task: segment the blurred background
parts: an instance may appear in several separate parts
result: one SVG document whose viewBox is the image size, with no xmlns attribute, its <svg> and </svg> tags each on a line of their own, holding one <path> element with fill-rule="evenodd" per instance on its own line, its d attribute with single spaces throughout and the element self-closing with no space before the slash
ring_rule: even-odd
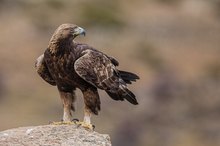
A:
<svg viewBox="0 0 220 146">
<path fill-rule="evenodd" d="M 125 102 L 116 102 L 109 98 L 106 93 L 100 90 L 102 106 L 99 116 L 93 116 L 92 120 L 97 132 L 110 134 L 113 146 L 216 146 L 220 145 L 220 18 L 220 0 L 119 0 L 92 0 L 37 0 L 0 0 L 0 131 L 21 126 L 27 126 L 47 124 L 51 121 L 60 121 L 62 117 L 62 106 L 57 89 L 44 82 L 35 72 L 34 65 L 36 58 L 43 53 L 55 29 L 62 23 L 74 23 L 86 29 L 87 37 L 77 37 L 77 41 L 86 43 L 116 58 L 120 63 L 120 69 L 136 72 L 142 79 L 128 87 L 136 94 L 139 103 L 138 107 Z M 74 117 L 83 120 L 83 105 L 82 94 L 77 90 L 77 110 Z"/>
</svg>

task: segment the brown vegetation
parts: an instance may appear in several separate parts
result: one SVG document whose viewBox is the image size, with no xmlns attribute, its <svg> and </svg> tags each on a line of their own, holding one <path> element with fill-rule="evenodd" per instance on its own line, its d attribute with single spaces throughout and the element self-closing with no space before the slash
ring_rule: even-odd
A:
<svg viewBox="0 0 220 146">
<path fill-rule="evenodd" d="M 55 28 L 65 22 L 75 23 L 86 29 L 87 37 L 76 39 L 81 42 L 87 43 L 117 58 L 120 62 L 120 67 L 137 73 L 142 79 L 132 86 L 140 105 L 132 106 L 125 102 L 116 102 L 107 97 L 102 91 L 101 94 L 102 110 L 98 117 L 93 117 L 93 122 L 96 126 L 97 131 L 110 134 L 114 145 L 125 145 L 181 146 L 203 146 L 220 144 L 220 97 L 220 64 L 219 60 L 220 50 L 219 2 L 215 0 L 181 0 L 177 2 L 173 0 L 162 1 L 144 0 L 135 1 L 115 0 L 104 3 L 96 0 L 92 3 L 86 0 L 78 1 L 58 0 L 32 1 L 22 0 L 12 1 L 0 0 L 1 33 L 0 40 L 0 69 L 3 79 L 4 93 L 1 97 L 6 100 L 0 100 L 0 129 L 4 130 L 12 127 L 44 124 L 51 120 L 60 120 L 62 115 L 62 106 L 56 89 L 45 83 L 39 78 L 34 69 L 35 59 L 44 51 Z M 75 117 L 81 119 L 82 112 L 82 95 L 78 92 L 77 111 Z"/>
</svg>

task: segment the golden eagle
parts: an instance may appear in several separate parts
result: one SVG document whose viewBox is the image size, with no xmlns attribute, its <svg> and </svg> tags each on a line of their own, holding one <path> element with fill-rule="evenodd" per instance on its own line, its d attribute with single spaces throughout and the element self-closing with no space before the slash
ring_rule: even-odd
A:
<svg viewBox="0 0 220 146">
<path fill-rule="evenodd" d="M 63 105 L 64 111 L 63 118 L 63 122 L 71 122 L 72 111 L 74 111 L 75 93 L 74 93 L 77 87 L 82 91 L 84 99 L 85 106 L 84 113 L 84 120 L 81 125 L 88 128 L 92 128 L 90 120 L 92 114 L 97 115 L 100 108 L 100 100 L 99 95 L 97 89 L 105 90 L 110 97 L 115 100 L 123 100 L 125 99 L 134 105 L 138 104 L 134 94 L 128 89 L 126 84 L 130 84 L 140 78 L 136 74 L 124 71 L 119 70 L 115 67 L 119 65 L 117 60 L 112 57 L 110 57 L 105 54 L 86 44 L 78 43 L 72 40 L 79 35 L 85 35 L 84 29 L 73 24 L 62 24 L 57 28 L 52 37 L 47 48 L 44 53 L 37 60 L 35 66 L 38 74 L 48 83 L 54 86 L 57 86 Z"/>
</svg>

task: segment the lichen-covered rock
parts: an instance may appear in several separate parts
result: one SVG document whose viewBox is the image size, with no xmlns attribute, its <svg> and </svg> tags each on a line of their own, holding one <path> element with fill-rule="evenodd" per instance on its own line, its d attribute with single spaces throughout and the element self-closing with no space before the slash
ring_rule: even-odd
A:
<svg viewBox="0 0 220 146">
<path fill-rule="evenodd" d="M 84 130 L 86 129 L 79 127 L 74 126 L 76 125 L 43 125 L 45 126 L 40 126 L 24 127 L 12 129 L 0 132 L 0 146 L 111 146 L 110 138 L 109 135 L 104 134 L 100 134 L 94 131 Z"/>
</svg>

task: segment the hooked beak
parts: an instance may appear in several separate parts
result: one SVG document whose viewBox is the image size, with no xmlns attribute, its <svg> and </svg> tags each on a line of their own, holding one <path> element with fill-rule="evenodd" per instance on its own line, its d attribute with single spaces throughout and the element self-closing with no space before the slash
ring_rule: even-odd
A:
<svg viewBox="0 0 220 146">
<path fill-rule="evenodd" d="M 86 34 L 85 30 L 83 28 L 79 27 L 77 27 L 76 29 L 75 27 L 74 34 L 72 35 L 77 36 L 81 35 L 85 36 Z"/>
</svg>

